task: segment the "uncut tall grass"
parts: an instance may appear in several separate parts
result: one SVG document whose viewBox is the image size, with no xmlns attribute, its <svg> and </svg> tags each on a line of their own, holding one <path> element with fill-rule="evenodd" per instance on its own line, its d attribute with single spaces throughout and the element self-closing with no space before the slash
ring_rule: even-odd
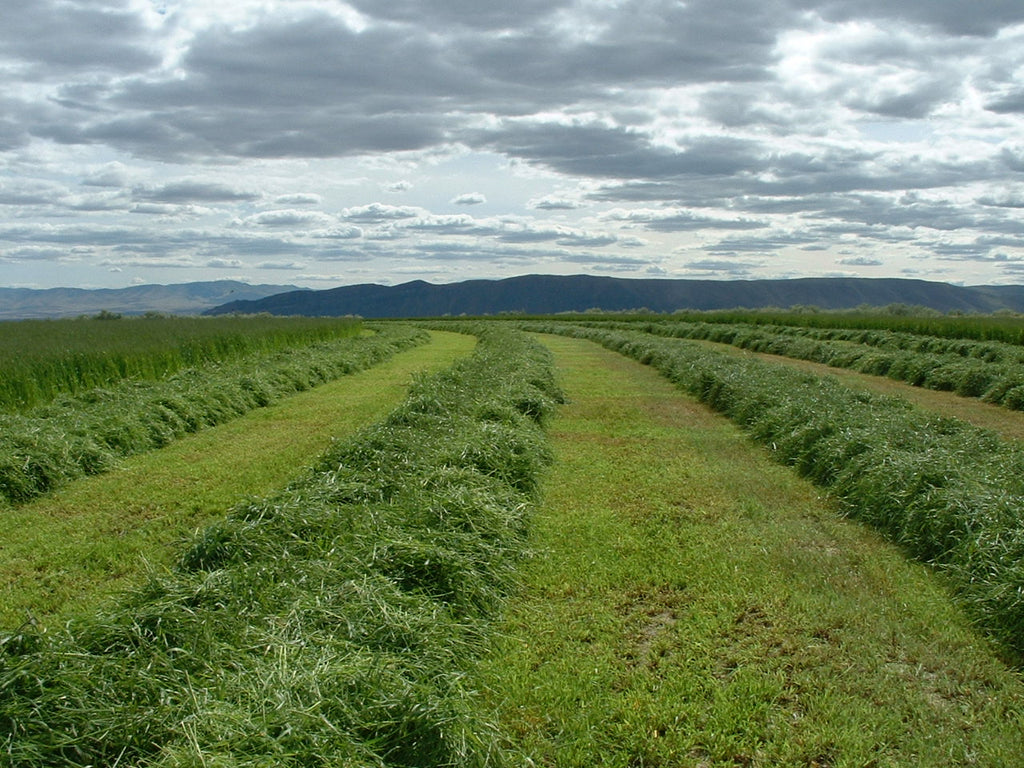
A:
<svg viewBox="0 0 1024 768">
<path fill-rule="evenodd" d="M 88 389 L 110 385 L 124 379 L 157 380 L 185 368 L 232 360 L 245 355 L 264 354 L 288 347 L 358 335 L 362 324 L 353 318 L 283 318 L 259 315 L 211 317 L 158 315 L 137 317 L 102 316 L 73 319 L 12 321 L 0 322 L 0 412 L 20 412 L 46 403 L 62 394 L 74 394 Z"/>
<path fill-rule="evenodd" d="M 0 751 L 14 766 L 108 766 L 480 766 L 497 764 L 501 754 L 495 726 L 482 716 L 468 675 L 474 658 L 487 643 L 492 620 L 514 581 L 539 477 L 549 458 L 541 423 L 558 398 L 547 352 L 518 333 L 483 329 L 475 354 L 442 373 L 416 382 L 407 401 L 387 419 L 332 449 L 304 478 L 269 498 L 241 504 L 223 521 L 202 531 L 182 554 L 177 570 L 159 574 L 104 612 L 72 621 L 65 630 L 45 635 L 26 627 L 0 643 Z"/>
</svg>

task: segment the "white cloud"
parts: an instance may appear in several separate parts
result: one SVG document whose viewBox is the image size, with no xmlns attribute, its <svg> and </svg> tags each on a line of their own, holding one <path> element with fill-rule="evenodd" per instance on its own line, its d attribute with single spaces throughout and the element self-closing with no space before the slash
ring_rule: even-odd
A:
<svg viewBox="0 0 1024 768">
<path fill-rule="evenodd" d="M 479 205 L 487 202 L 485 195 L 478 193 L 463 193 L 453 198 L 449 203 L 456 205 Z"/>
<path fill-rule="evenodd" d="M 331 223 L 331 217 L 321 212 L 296 209 L 279 209 L 257 213 L 242 220 L 241 224 L 251 226 L 293 228 L 302 228 L 316 226 L 324 226 Z"/>
<path fill-rule="evenodd" d="M 281 206 L 296 205 L 320 205 L 324 199 L 319 194 L 298 192 L 294 193 L 280 195 L 275 198 L 274 203 Z"/>
</svg>

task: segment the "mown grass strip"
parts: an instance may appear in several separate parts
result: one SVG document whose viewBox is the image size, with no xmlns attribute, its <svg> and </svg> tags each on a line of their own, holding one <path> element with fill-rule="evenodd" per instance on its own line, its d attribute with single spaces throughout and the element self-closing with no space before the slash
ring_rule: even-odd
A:
<svg viewBox="0 0 1024 768">
<path fill-rule="evenodd" d="M 473 351 L 475 337 L 434 331 L 429 344 L 410 349 L 373 368 L 289 397 L 231 422 L 181 439 L 161 450 L 125 459 L 115 471 L 78 481 L 47 497 L 0 514 L 0 628 L 11 631 L 29 619 L 51 626 L 66 611 L 78 613 L 139 577 L 145 566 L 165 567 L 184 539 L 244 498 L 263 495 L 284 485 L 324 452 L 335 438 L 341 438 L 377 420 L 401 403 L 414 376 L 447 366 Z"/>
<path fill-rule="evenodd" d="M 927 569 L 911 562 L 869 530 L 841 519 L 835 504 L 756 447 L 729 422 L 688 398 L 653 370 L 586 341 L 550 338 L 568 404 L 559 409 L 549 428 L 556 461 L 545 477 L 543 503 L 535 514 L 531 545 L 537 554 L 523 570 L 524 587 L 506 611 L 499 642 L 481 665 L 496 719 L 525 764 L 569 766 L 1016 766 L 1024 749 L 1024 685 L 993 656 Z"/>
<path fill-rule="evenodd" d="M 108 389 L 94 389 L 73 397 L 59 398 L 47 406 L 22 414 L 0 414 L 0 505 L 24 503 L 81 476 L 104 472 L 122 457 L 162 447 L 184 435 L 223 423 L 292 394 L 379 363 L 397 351 L 426 341 L 425 331 L 393 323 L 372 335 L 304 345 L 183 370 L 160 382 L 124 380 Z"/>
<path fill-rule="evenodd" d="M 540 423 L 557 398 L 547 354 L 523 335 L 484 327 L 474 354 L 443 373 L 417 381 L 405 403 L 388 418 L 331 449 L 310 472 L 279 493 L 238 507 L 225 519 L 201 532 L 176 566 L 109 609 L 71 622 L 65 631 L 42 634 L 27 630 L 4 640 L 0 654 L 0 753 L 17 766 L 131 765 L 136 766 L 483 766 L 491 763 L 497 745 L 493 726 L 482 717 L 467 677 L 473 659 L 491 639 L 491 619 L 504 602 L 522 555 L 526 520 L 548 454 Z"/>
<path fill-rule="evenodd" d="M 914 557 L 933 564 L 948 575 L 957 595 L 977 622 L 1019 660 L 1024 657 L 1024 531 L 1020 524 L 1020 510 L 1024 504 L 1024 453 L 1019 444 L 1001 441 L 994 434 L 957 420 L 941 418 L 912 408 L 906 401 L 853 391 L 831 379 L 807 375 L 792 368 L 715 352 L 692 342 L 656 338 L 647 334 L 552 326 L 568 334 L 581 334 L 654 367 L 686 391 L 732 419 L 777 457 L 842 500 L 846 513 L 877 528 Z"/>
</svg>

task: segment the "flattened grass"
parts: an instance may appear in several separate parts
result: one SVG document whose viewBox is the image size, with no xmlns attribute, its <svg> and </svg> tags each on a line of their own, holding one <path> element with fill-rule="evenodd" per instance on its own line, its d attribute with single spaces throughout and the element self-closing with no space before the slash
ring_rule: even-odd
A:
<svg viewBox="0 0 1024 768">
<path fill-rule="evenodd" d="M 400 403 L 415 373 L 443 367 L 472 351 L 476 339 L 461 334 L 434 332 L 431 343 L 404 352 L 379 366 L 295 395 L 233 421 L 183 438 L 160 450 L 128 458 L 112 473 L 81 479 L 50 496 L 0 514 L 0 629 L 11 630 L 30 618 L 48 624 L 67 609 L 78 612 L 135 579 L 145 564 L 164 566 L 182 540 L 246 496 L 260 496 L 284 484 L 328 448 L 332 441 L 378 419 Z"/>
<path fill-rule="evenodd" d="M 502 641 L 482 666 L 497 720 L 515 748 L 537 765 L 578 766 L 943 766 L 954 765 L 1015 766 L 1024 752 L 1024 688 L 1018 675 L 1004 668 L 949 600 L 939 580 L 867 529 L 841 519 L 831 502 L 765 454 L 726 421 L 688 399 L 653 371 L 584 341 L 550 338 L 569 402 L 551 423 L 556 462 L 547 475 L 544 503 L 535 516 L 533 544 L 539 555 L 526 567 L 524 591 L 507 612 Z"/>
</svg>

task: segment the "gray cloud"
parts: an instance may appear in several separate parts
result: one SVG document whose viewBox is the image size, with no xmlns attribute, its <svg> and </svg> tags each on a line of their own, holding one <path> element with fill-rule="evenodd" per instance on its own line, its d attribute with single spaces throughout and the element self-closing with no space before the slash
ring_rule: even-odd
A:
<svg viewBox="0 0 1024 768">
<path fill-rule="evenodd" d="M 1016 113 L 1024 113 L 1024 88 L 1011 91 L 1002 94 L 987 103 L 986 108 L 994 112 L 1007 114 Z"/>
<path fill-rule="evenodd" d="M 247 202 L 260 199 L 260 194 L 232 188 L 227 185 L 196 180 L 184 180 L 166 184 L 153 188 L 138 188 L 133 191 L 133 196 L 139 200 L 180 204 L 196 202 L 201 203 Z"/>
<path fill-rule="evenodd" d="M 1 252 L 27 254 L 11 263 L 29 264 L 78 247 L 82 264 L 138 265 L 312 270 L 323 261 L 376 261 L 412 275 L 427 254 L 508 268 L 586 263 L 596 270 L 657 268 L 667 273 L 773 274 L 773 260 L 711 258 L 688 263 L 682 254 L 809 252 L 856 236 L 857 252 L 839 255 L 844 267 L 899 270 L 884 250 L 896 242 L 917 254 L 920 274 L 949 274 L 956 261 L 930 266 L 929 255 L 1006 272 L 1021 251 L 1022 88 L 1024 6 L 1017 0 L 688 0 L 501 2 L 494 0 L 352 0 L 347 6 L 315 3 L 203 4 L 182 0 L 164 16 L 133 0 L 38 0 L 11 14 L 0 31 L 0 160 Z M 434 213 L 486 202 L 491 218 Z M 402 192 L 406 207 L 378 202 L 383 192 Z M 674 254 L 652 266 L 651 254 Z M 822 272 L 807 254 L 806 270 Z"/>
<path fill-rule="evenodd" d="M 0 57 L 10 58 L 28 66 L 28 79 L 41 79 L 60 73 L 86 69 L 90 71 L 130 72 L 155 66 L 161 60 L 151 49 L 150 33 L 137 15 L 122 2 L 57 2 L 53 0 L 34 0 L 4 14 L 4 33 L 0 37 Z"/>
<path fill-rule="evenodd" d="M 554 196 L 546 196 L 546 197 L 528 202 L 528 207 L 538 210 L 574 210 L 585 206 L 579 201 L 567 198 Z"/>
<path fill-rule="evenodd" d="M 378 222 L 414 218 L 424 213 L 421 209 L 405 206 L 394 206 L 378 203 L 373 203 L 366 205 L 347 208 L 342 211 L 342 216 L 347 219 L 366 222 Z"/>
<path fill-rule="evenodd" d="M 277 196 L 274 201 L 276 205 L 320 205 L 323 200 L 321 195 L 314 193 L 291 193 Z"/>
<path fill-rule="evenodd" d="M 129 182 L 129 176 L 125 165 L 119 162 L 113 162 L 105 165 L 103 168 L 84 176 L 81 183 L 86 186 L 119 188 L 127 186 Z"/>
<path fill-rule="evenodd" d="M 616 210 L 605 214 L 604 218 L 608 220 L 639 224 L 652 231 L 665 232 L 676 232 L 706 230 L 741 230 L 758 229 L 768 226 L 768 222 L 748 219 L 716 217 L 701 215 L 688 211 L 639 209 L 626 211 Z"/>
<path fill-rule="evenodd" d="M 312 237 L 325 240 L 344 240 L 357 239 L 362 237 L 364 233 L 360 227 L 348 225 L 335 225 L 324 229 L 316 230 L 310 233 Z"/>
<path fill-rule="evenodd" d="M 930 0 L 902 0 L 895 2 L 888 0 L 834 0 L 822 3 L 804 2 L 806 6 L 815 7 L 824 17 L 837 20 L 848 20 L 865 17 L 929 24 L 950 35 L 992 36 L 1001 28 L 1024 20 L 1024 7 L 1015 0 L 987 0 L 983 5 L 973 0 L 943 0 L 937 3 Z"/>
<path fill-rule="evenodd" d="M 513 4 L 500 0 L 394 0 L 385 4 L 370 0 L 354 0 L 350 3 L 356 8 L 371 16 L 399 21 L 428 25 L 435 28 L 450 29 L 452 23 L 487 29 L 500 29 L 511 26 L 519 26 L 549 15 L 561 7 L 569 4 L 563 0 L 520 0 Z"/>
<path fill-rule="evenodd" d="M 863 256 L 849 256 L 838 259 L 835 263 L 846 266 L 869 266 L 867 267 L 881 266 L 885 263 L 881 260 L 876 258 Z"/>
<path fill-rule="evenodd" d="M 482 145 L 506 155 L 524 158 L 565 174 L 607 178 L 666 178 L 680 176 L 726 176 L 763 170 L 766 166 L 759 143 L 752 140 L 728 137 L 696 137 L 678 150 L 653 145 L 648 136 L 634 130 L 596 124 L 506 123 L 502 128 L 487 132 L 486 136 L 477 137 Z"/>
<path fill-rule="evenodd" d="M 755 269 L 762 265 L 757 262 L 750 262 L 722 259 L 697 259 L 685 262 L 685 269 L 690 273 L 715 274 L 724 274 L 734 278 L 744 277 L 752 274 Z"/>
</svg>

